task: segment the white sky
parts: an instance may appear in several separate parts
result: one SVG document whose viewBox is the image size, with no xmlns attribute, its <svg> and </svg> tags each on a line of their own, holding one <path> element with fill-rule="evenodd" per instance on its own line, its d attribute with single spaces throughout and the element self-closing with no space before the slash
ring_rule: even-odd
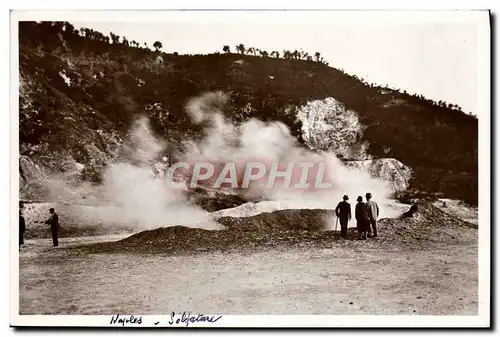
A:
<svg viewBox="0 0 500 337">
<path fill-rule="evenodd" d="M 310 13 L 272 12 L 257 13 L 231 12 L 197 12 L 195 16 L 185 12 L 177 12 L 166 21 L 155 16 L 148 20 L 143 16 L 127 17 L 127 21 L 114 16 L 110 21 L 103 22 L 106 16 L 98 17 L 99 22 L 95 22 L 95 17 L 90 20 L 68 20 L 78 28 L 82 26 L 92 28 L 106 34 L 111 31 L 130 40 L 148 43 L 151 49 L 154 41 L 161 41 L 165 52 L 200 54 L 222 51 L 223 45 L 230 45 L 232 50 L 240 43 L 269 51 L 278 50 L 281 54 L 283 49 L 301 49 L 313 54 L 318 50 L 331 65 L 363 78 L 372 83 L 386 85 L 413 93 L 419 93 L 429 98 L 459 105 L 467 112 L 478 113 L 478 90 L 479 62 L 484 51 L 479 48 L 479 32 L 477 16 L 455 15 L 434 16 L 424 20 L 413 12 L 410 16 L 367 15 L 361 12 Z"/>
</svg>

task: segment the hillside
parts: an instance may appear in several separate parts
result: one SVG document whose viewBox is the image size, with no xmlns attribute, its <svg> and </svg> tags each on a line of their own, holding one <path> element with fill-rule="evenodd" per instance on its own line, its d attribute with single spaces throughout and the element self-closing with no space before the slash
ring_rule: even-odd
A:
<svg viewBox="0 0 500 337">
<path fill-rule="evenodd" d="M 478 120 L 450 105 L 390 89 L 371 86 L 356 77 L 317 61 L 293 58 L 289 55 L 285 58 L 229 53 L 216 53 L 208 55 L 178 55 L 173 51 L 155 51 L 114 35 L 110 38 L 91 30 L 76 31 L 71 24 L 60 22 L 21 22 L 19 28 L 20 102 L 20 154 L 30 159 L 45 172 L 69 172 L 82 181 L 96 182 L 100 180 L 102 167 L 124 155 L 120 147 L 132 123 L 139 115 L 147 114 L 154 132 L 170 143 L 165 155 L 178 151 L 182 139 L 202 137 L 202 127 L 191 120 L 184 108 L 188 100 L 207 92 L 222 91 L 228 94 L 228 105 L 218 107 L 236 124 L 254 117 L 264 121 L 280 121 L 287 125 L 300 143 L 314 150 L 333 150 L 344 160 L 361 160 L 373 158 L 394 158 L 413 169 L 408 191 L 425 191 L 477 204 L 478 186 Z M 361 127 L 344 137 L 342 133 L 329 131 L 316 136 L 306 132 L 305 118 L 300 113 L 314 102 L 325 102 L 333 99 L 335 114 L 355 118 Z M 328 140 L 338 136 L 340 142 L 349 139 L 350 148 L 361 146 L 361 150 L 340 151 Z M 368 158 L 350 156 L 361 151 Z M 328 119 L 328 111 L 318 118 Z"/>
</svg>

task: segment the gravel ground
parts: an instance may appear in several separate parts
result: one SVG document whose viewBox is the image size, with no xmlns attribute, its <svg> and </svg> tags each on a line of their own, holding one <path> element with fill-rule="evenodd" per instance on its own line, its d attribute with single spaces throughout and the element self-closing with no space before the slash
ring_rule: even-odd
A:
<svg viewBox="0 0 500 337">
<path fill-rule="evenodd" d="M 477 247 L 474 243 L 419 251 L 402 249 L 378 249 L 375 241 L 333 241 L 330 248 L 297 247 L 286 251 L 273 249 L 250 253 L 231 253 L 201 252 L 195 255 L 139 254 L 83 254 L 62 249 L 51 249 L 49 240 L 29 240 L 20 255 L 20 314 L 165 314 L 183 311 L 224 314 L 405 314 L 432 315 L 476 315 L 478 310 Z M 62 247 L 87 242 L 89 237 L 76 240 L 62 239 Z M 111 240 L 116 238 L 98 238 Z"/>
</svg>

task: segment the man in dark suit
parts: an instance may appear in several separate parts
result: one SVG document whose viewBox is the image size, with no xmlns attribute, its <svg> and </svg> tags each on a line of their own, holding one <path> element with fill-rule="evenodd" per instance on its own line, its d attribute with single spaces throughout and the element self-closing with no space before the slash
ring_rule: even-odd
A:
<svg viewBox="0 0 500 337">
<path fill-rule="evenodd" d="M 347 195 L 343 195 L 343 201 L 339 202 L 335 210 L 335 212 L 340 221 L 341 229 L 341 237 L 346 237 L 347 235 L 347 231 L 348 223 L 351 219 L 351 207 L 349 203 L 346 201 L 349 199 Z"/>
<path fill-rule="evenodd" d="M 54 208 L 50 208 L 49 213 L 50 211 L 51 216 L 50 217 L 46 222 L 45 220 L 45 224 L 49 224 L 51 225 L 51 229 L 53 242 L 54 247 L 58 247 L 58 235 L 59 227 L 58 216 L 55 212 Z"/>
</svg>

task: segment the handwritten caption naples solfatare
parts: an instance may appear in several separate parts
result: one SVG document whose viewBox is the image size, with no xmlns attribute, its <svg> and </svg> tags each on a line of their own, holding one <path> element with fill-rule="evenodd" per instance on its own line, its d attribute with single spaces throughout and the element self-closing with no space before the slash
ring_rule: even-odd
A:
<svg viewBox="0 0 500 337">
<path fill-rule="evenodd" d="M 192 314 L 191 312 L 179 314 L 172 312 L 168 321 L 168 326 L 183 325 L 188 327 L 190 323 L 215 323 L 223 317 L 221 316 L 217 316 L 201 314 Z M 144 322 L 142 316 L 120 316 L 120 313 L 112 316 L 109 325 L 119 325 L 123 326 L 128 325 L 140 325 Z M 155 321 L 153 325 L 160 325 L 161 321 Z"/>
</svg>

